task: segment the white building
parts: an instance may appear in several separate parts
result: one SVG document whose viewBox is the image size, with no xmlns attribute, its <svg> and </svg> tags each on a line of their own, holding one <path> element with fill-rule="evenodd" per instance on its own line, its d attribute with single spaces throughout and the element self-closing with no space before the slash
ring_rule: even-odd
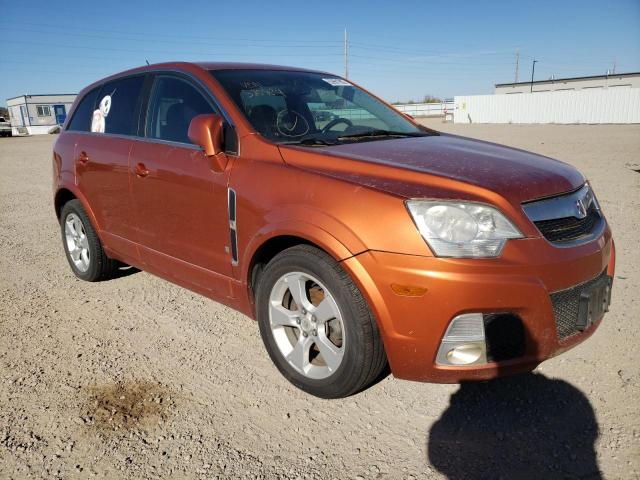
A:
<svg viewBox="0 0 640 480">
<path fill-rule="evenodd" d="M 45 95 L 23 95 L 7 99 L 7 105 L 11 122 L 13 135 L 48 134 L 55 126 L 63 124 L 74 100 L 77 94 L 47 94 Z"/>
<path fill-rule="evenodd" d="M 544 80 L 537 80 L 533 82 L 526 81 L 514 83 L 495 84 L 495 94 L 514 94 L 535 92 L 564 91 L 615 88 L 640 88 L 640 72 L 634 72 L 632 73 L 626 73 L 580 77 L 560 78 Z"/>
</svg>

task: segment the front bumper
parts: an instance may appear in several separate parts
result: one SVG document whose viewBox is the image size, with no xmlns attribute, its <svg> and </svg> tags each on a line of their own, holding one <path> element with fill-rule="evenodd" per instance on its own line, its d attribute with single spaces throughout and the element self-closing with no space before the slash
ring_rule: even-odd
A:
<svg viewBox="0 0 640 480">
<path fill-rule="evenodd" d="M 507 374 L 533 370 L 541 361 L 564 352 L 589 337 L 599 325 L 598 321 L 580 333 L 561 340 L 558 334 L 550 294 L 567 289 L 596 277 L 605 271 L 612 278 L 615 266 L 615 249 L 608 225 L 599 239 L 574 248 L 556 248 L 543 238 L 509 240 L 500 259 L 455 259 L 415 256 L 373 251 L 368 251 L 341 262 L 359 286 L 377 318 L 392 372 L 397 378 L 443 383 L 453 383 L 465 380 L 484 380 Z M 451 320 L 458 315 L 471 312 L 490 313 L 512 312 L 521 318 L 525 332 L 525 348 L 523 356 L 501 362 L 467 366 L 436 365 L 436 356 L 443 336 Z M 391 284 L 419 287 L 427 291 L 421 296 L 404 296 L 394 293 Z"/>
</svg>

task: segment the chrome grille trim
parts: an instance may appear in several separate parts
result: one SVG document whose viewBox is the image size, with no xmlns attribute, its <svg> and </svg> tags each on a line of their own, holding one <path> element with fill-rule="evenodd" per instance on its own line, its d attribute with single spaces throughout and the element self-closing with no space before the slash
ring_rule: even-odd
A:
<svg viewBox="0 0 640 480">
<path fill-rule="evenodd" d="M 528 218 L 534 222 L 569 217 L 583 218 L 585 215 L 579 216 L 576 205 L 580 200 L 582 203 L 586 212 L 594 201 L 599 211 L 599 206 L 592 191 L 586 183 L 579 189 L 571 193 L 546 199 L 524 203 L 522 206 Z"/>
<path fill-rule="evenodd" d="M 600 207 L 590 186 L 586 184 L 574 192 L 545 199 L 523 203 L 522 207 L 526 215 L 536 226 L 541 233 L 552 245 L 562 248 L 572 247 L 590 242 L 600 237 L 605 227 L 605 222 L 600 210 Z M 550 239 L 547 235 L 544 227 L 552 224 L 555 219 L 561 223 L 564 219 L 567 223 L 567 238 L 562 238 L 556 233 Z M 590 231 L 580 232 L 578 237 L 571 236 L 571 229 L 569 224 L 583 222 L 590 221 Z M 595 215 L 597 219 L 586 218 Z"/>
</svg>

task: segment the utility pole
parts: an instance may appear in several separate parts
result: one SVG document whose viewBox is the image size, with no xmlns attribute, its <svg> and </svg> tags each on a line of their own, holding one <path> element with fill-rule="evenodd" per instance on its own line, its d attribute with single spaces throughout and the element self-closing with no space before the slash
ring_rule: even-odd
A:
<svg viewBox="0 0 640 480">
<path fill-rule="evenodd" d="M 520 56 L 519 49 L 517 49 L 516 52 L 515 72 L 515 83 L 518 83 L 519 81 L 519 62 Z"/>
<path fill-rule="evenodd" d="M 345 27 L 344 34 L 344 72 L 345 72 L 344 76 L 348 79 L 348 35 L 347 30 Z"/>
<path fill-rule="evenodd" d="M 616 59 L 614 56 L 613 67 L 612 72 L 610 72 L 614 75 L 615 75 L 616 69 Z"/>
<path fill-rule="evenodd" d="M 534 59 L 532 65 L 531 85 L 530 93 L 531 92 L 532 94 L 533 90 L 534 75 L 535 69 L 535 65 L 538 61 Z"/>
</svg>

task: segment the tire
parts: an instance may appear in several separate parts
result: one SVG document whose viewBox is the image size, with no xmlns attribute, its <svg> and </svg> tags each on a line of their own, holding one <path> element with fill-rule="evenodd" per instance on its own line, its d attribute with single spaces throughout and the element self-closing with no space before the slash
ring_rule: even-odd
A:
<svg viewBox="0 0 640 480">
<path fill-rule="evenodd" d="M 297 387 L 312 395 L 323 398 L 342 398 L 361 391 L 380 378 L 387 364 L 382 342 L 376 321 L 360 291 L 349 276 L 335 260 L 324 252 L 310 245 L 299 245 L 287 249 L 280 253 L 269 262 L 257 280 L 256 309 L 261 336 L 271 359 L 284 377 Z M 301 308 L 295 301 L 296 296 L 300 298 Z"/>
<path fill-rule="evenodd" d="M 108 258 L 103 249 L 100 240 L 79 200 L 75 199 L 69 201 L 63 206 L 60 217 L 60 222 L 63 247 L 70 266 L 74 274 L 79 278 L 86 281 L 92 282 L 110 279 L 117 276 L 118 268 L 122 265 L 118 261 Z"/>
</svg>

